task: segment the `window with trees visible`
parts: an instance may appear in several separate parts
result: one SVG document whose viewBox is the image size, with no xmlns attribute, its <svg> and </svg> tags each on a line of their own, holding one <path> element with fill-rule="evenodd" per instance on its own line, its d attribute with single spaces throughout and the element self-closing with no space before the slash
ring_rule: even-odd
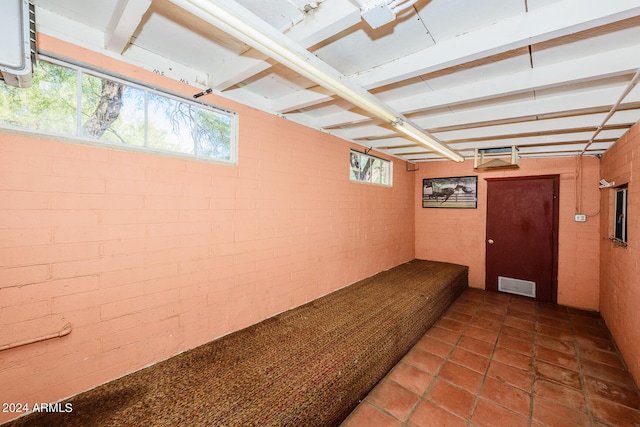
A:
<svg viewBox="0 0 640 427">
<path fill-rule="evenodd" d="M 68 64 L 52 61 L 40 60 L 34 72 L 33 85 L 29 88 L 17 88 L 0 83 L 0 128 L 21 129 L 47 134 L 63 136 L 157 152 L 171 153 L 210 160 L 235 163 L 237 158 L 237 115 L 232 112 L 184 99 Z"/>
<path fill-rule="evenodd" d="M 628 187 L 625 186 L 615 188 L 616 193 L 615 194 L 614 232 L 613 241 L 619 243 L 626 244 L 628 240 L 627 233 L 627 205 Z"/>
<path fill-rule="evenodd" d="M 351 181 L 361 182 L 388 186 L 392 186 L 392 164 L 390 161 L 352 150 L 350 154 L 350 177 Z"/>
</svg>

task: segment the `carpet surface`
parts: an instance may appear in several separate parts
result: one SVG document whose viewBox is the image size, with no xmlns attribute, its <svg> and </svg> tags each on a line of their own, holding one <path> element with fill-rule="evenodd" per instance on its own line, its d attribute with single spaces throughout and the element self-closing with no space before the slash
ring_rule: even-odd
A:
<svg viewBox="0 0 640 427">
<path fill-rule="evenodd" d="M 34 413 L 10 422 L 8 426 L 226 426 L 337 426 L 442 314 L 467 286 L 468 267 L 459 265 L 419 260 L 414 260 L 348 286 L 323 297 L 134 373 L 75 396 L 62 403 L 72 402 L 72 413 Z"/>
</svg>

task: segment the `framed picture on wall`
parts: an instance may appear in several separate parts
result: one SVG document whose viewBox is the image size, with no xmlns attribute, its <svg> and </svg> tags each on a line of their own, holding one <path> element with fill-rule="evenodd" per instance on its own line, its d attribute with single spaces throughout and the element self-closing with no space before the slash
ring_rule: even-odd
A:
<svg viewBox="0 0 640 427">
<path fill-rule="evenodd" d="M 461 177 L 435 178 L 423 179 L 422 208 L 477 208 L 477 176 L 463 176 Z"/>
</svg>

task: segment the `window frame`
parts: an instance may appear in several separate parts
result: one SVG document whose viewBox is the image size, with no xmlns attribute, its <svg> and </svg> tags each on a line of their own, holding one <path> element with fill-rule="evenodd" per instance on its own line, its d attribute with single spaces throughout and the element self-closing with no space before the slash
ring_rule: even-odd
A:
<svg viewBox="0 0 640 427">
<path fill-rule="evenodd" d="M 393 187 L 393 163 L 392 161 L 353 149 L 351 149 L 349 155 L 350 162 L 349 171 L 349 178 L 351 182 L 358 183 L 381 186 L 384 187 Z M 359 156 L 360 159 L 365 158 L 374 162 L 378 161 L 381 162 L 379 168 L 381 174 L 384 166 L 382 165 L 386 165 L 387 172 L 386 173 L 386 179 L 381 175 L 379 176 L 380 180 L 376 180 L 373 172 L 367 176 L 358 177 L 355 173 L 353 162 L 353 155 Z M 375 182 L 380 181 L 382 182 Z"/>
<path fill-rule="evenodd" d="M 76 98 L 75 128 L 73 133 L 62 133 L 10 124 L 0 123 L 0 129 L 10 130 L 48 137 L 61 138 L 65 141 L 95 146 L 113 148 L 127 151 L 142 152 L 159 155 L 229 165 L 238 165 L 239 125 L 239 116 L 237 112 L 212 104 L 188 98 L 184 95 L 150 85 L 144 82 L 134 80 L 67 59 L 62 59 L 45 55 L 38 55 L 38 60 L 50 63 L 57 66 L 73 70 L 76 74 L 75 92 Z M 148 125 L 150 121 L 148 107 L 150 95 L 158 96 L 190 106 L 196 107 L 200 111 L 226 116 L 229 121 L 229 158 L 207 156 L 151 147 L 148 142 Z M 82 88 L 83 76 L 89 76 L 112 81 L 144 92 L 144 138 L 143 145 L 123 144 L 81 134 L 83 97 Z"/>
<path fill-rule="evenodd" d="M 623 185 L 615 188 L 613 216 L 613 235 L 612 239 L 615 243 L 623 246 L 627 246 L 628 238 L 627 232 L 628 228 L 628 185 Z"/>
</svg>

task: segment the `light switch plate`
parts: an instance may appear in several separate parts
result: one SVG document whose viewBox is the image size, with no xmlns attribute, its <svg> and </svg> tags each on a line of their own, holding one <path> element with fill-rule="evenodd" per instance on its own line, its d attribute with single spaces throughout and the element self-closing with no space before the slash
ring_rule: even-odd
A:
<svg viewBox="0 0 640 427">
<path fill-rule="evenodd" d="M 575 214 L 575 221 L 578 222 L 585 222 L 586 220 L 586 215 L 582 214 Z"/>
</svg>

